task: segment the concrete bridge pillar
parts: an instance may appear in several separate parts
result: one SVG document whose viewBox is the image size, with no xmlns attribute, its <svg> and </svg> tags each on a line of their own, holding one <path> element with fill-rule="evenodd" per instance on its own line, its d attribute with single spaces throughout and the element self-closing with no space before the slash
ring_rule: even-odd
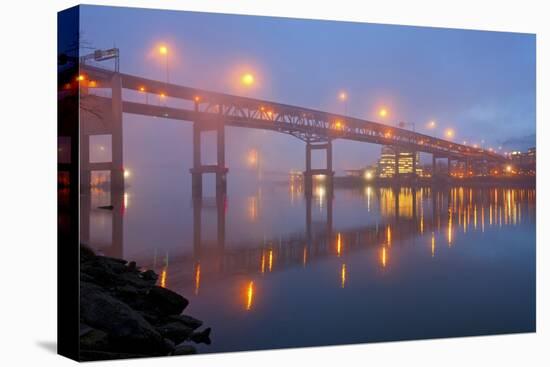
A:
<svg viewBox="0 0 550 367">
<path fill-rule="evenodd" d="M 435 154 L 432 154 L 432 177 L 435 177 L 436 175 L 436 171 L 437 167 L 436 169 L 437 158 Z"/>
<path fill-rule="evenodd" d="M 111 177 L 111 187 L 112 191 L 124 189 L 124 178 L 123 155 L 123 130 L 122 119 L 123 115 L 122 106 L 122 84 L 120 74 L 115 73 L 111 80 L 111 87 L 112 91 L 111 106 L 112 111 L 111 122 L 111 134 L 112 154 Z"/>
<path fill-rule="evenodd" d="M 417 174 L 417 168 L 416 161 L 417 153 L 418 152 L 414 151 L 412 153 L 412 175 L 413 179 L 416 178 Z"/>
<path fill-rule="evenodd" d="M 399 179 L 399 155 L 400 153 L 398 149 L 396 148 L 394 148 L 395 157 L 394 160 L 394 179 Z"/>
<path fill-rule="evenodd" d="M 334 176 L 332 160 L 332 143 L 330 140 L 325 143 L 316 143 L 306 142 L 306 168 L 304 172 L 304 182 L 306 195 L 312 193 L 313 180 L 313 176 L 320 175 L 325 175 L 325 180 L 327 197 L 333 195 L 333 176 Z M 314 169 L 313 170 L 311 162 L 312 150 L 322 150 L 324 149 L 326 153 L 326 168 Z"/>
<path fill-rule="evenodd" d="M 450 177 L 451 177 L 451 169 L 452 159 L 453 158 L 449 157 L 447 159 L 447 176 Z"/>
<path fill-rule="evenodd" d="M 202 197 L 203 193 L 203 174 L 212 173 L 216 175 L 216 197 L 221 197 L 225 195 L 227 190 L 227 174 L 228 170 L 225 166 L 225 126 L 221 119 L 217 121 L 195 121 L 193 124 L 193 167 L 190 171 L 192 176 L 192 193 L 193 197 Z M 203 165 L 201 157 L 202 131 L 216 131 L 217 153 L 217 161 L 215 165 Z M 198 103 L 196 103 L 196 111 L 198 111 Z"/>
</svg>

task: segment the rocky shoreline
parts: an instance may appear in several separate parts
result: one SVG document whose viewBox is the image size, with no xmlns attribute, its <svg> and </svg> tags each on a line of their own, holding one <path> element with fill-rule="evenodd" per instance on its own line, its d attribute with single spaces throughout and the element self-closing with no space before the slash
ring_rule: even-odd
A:
<svg viewBox="0 0 550 367">
<path fill-rule="evenodd" d="M 134 262 L 97 255 L 85 246 L 81 244 L 80 259 L 80 357 L 82 361 L 174 355 L 195 354 L 196 350 L 192 343 L 201 343 L 210 344 L 210 327 L 199 331 L 203 322 L 182 313 L 189 303 L 187 299 L 172 291 L 156 285 L 158 276 L 151 270 L 141 271 Z"/>
</svg>

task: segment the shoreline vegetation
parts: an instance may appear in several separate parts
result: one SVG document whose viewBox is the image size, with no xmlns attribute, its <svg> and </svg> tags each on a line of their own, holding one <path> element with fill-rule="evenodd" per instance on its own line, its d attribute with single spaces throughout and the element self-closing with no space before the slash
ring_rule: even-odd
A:
<svg viewBox="0 0 550 367">
<path fill-rule="evenodd" d="M 83 361 L 160 356 L 196 354 L 196 349 L 192 343 L 201 343 L 210 344 L 210 327 L 198 331 L 204 322 L 182 313 L 189 303 L 186 298 L 170 290 L 157 285 L 158 274 L 151 270 L 141 270 L 134 262 L 97 255 L 86 245 L 80 244 L 80 359 Z"/>
</svg>

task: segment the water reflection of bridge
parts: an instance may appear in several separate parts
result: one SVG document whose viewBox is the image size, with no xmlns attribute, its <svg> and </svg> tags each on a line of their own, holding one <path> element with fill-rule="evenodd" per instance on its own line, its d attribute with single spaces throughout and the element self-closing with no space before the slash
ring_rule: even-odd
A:
<svg viewBox="0 0 550 367">
<path fill-rule="evenodd" d="M 367 187 L 361 197 L 378 202 L 380 214 L 379 220 L 364 226 L 342 229 L 333 229 L 333 196 L 327 196 L 318 203 L 326 208 L 324 222 L 320 224 L 313 220 L 312 208 L 316 198 L 312 195 L 305 195 L 305 231 L 252 243 L 236 243 L 226 244 L 226 214 L 227 204 L 225 198 L 219 196 L 211 199 L 193 198 L 193 249 L 191 253 L 171 255 L 169 262 L 146 259 L 134 259 L 160 272 L 165 283 L 168 272 L 171 279 L 185 279 L 189 282 L 194 282 L 197 292 L 202 282 L 239 274 L 264 274 L 295 266 L 305 266 L 320 259 L 332 256 L 346 256 L 355 251 L 369 247 L 376 248 L 380 251 L 380 265 L 387 266 L 391 246 L 414 242 L 425 234 L 431 234 L 431 255 L 435 256 L 436 246 L 452 246 L 457 232 L 484 231 L 491 227 L 514 226 L 535 213 L 535 191 L 530 189 L 478 189 L 454 188 L 444 191 L 427 188 L 411 188 L 375 189 Z M 125 210 L 114 210 L 112 235 L 113 246 L 103 249 L 107 255 L 122 257 L 122 218 Z M 210 242 L 203 237 L 203 212 L 216 212 L 216 239 Z M 169 266 L 177 263 L 177 267 Z"/>
</svg>

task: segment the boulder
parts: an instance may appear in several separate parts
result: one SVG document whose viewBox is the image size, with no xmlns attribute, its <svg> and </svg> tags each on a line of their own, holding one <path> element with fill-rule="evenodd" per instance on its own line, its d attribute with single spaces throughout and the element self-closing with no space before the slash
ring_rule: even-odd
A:
<svg viewBox="0 0 550 367">
<path fill-rule="evenodd" d="M 158 286 L 153 286 L 150 290 L 145 298 L 147 305 L 146 311 L 152 311 L 161 316 L 176 315 L 180 314 L 187 306 L 189 302 L 187 299 L 172 291 Z"/>
<path fill-rule="evenodd" d="M 178 344 L 186 340 L 193 333 L 193 329 L 178 321 L 173 321 L 175 322 L 170 322 L 156 327 L 156 329 L 162 336 L 171 340 L 175 343 Z"/>
<path fill-rule="evenodd" d="M 147 270 L 141 273 L 142 280 L 143 279 L 148 280 L 152 280 L 156 282 L 157 278 L 158 280 L 158 275 L 152 270 Z"/>
<path fill-rule="evenodd" d="M 203 343 L 209 345 L 211 344 L 210 334 L 211 330 L 211 328 L 207 328 L 202 331 L 198 332 L 194 332 L 190 337 L 191 340 L 196 343 Z"/>
<path fill-rule="evenodd" d="M 106 332 L 96 329 L 91 328 L 82 334 L 81 332 L 80 341 L 80 349 L 93 350 L 108 351 L 110 348 L 109 336 Z"/>
<path fill-rule="evenodd" d="M 167 353 L 166 346 L 161 335 L 137 312 L 133 310 L 126 304 L 111 296 L 100 288 L 92 284 L 81 282 L 80 297 L 80 316 L 82 321 L 93 328 L 100 330 L 108 334 L 113 349 L 122 352 L 155 355 L 162 355 Z"/>
<path fill-rule="evenodd" d="M 193 329 L 194 330 L 200 327 L 203 323 L 202 321 L 187 315 L 177 315 L 169 316 L 167 319 L 171 321 L 175 321 L 183 323 L 186 326 Z"/>
<path fill-rule="evenodd" d="M 172 353 L 172 355 L 183 355 L 196 354 L 196 349 L 194 346 L 187 344 L 180 344 L 178 345 L 177 345 Z"/>
</svg>

